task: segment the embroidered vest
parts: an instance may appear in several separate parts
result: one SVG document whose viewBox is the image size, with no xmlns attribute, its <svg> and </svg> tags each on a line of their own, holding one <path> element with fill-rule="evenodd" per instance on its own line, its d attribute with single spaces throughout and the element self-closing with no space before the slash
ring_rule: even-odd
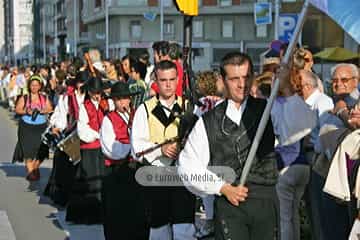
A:
<svg viewBox="0 0 360 240">
<path fill-rule="evenodd" d="M 239 126 L 225 115 L 228 101 L 226 100 L 218 105 L 212 110 L 203 115 L 204 126 L 208 137 L 210 154 L 210 160 L 209 165 L 214 166 L 226 166 L 232 168 L 237 175 L 236 184 L 238 184 L 244 166 L 261 119 L 262 114 L 265 108 L 266 101 L 252 98 L 249 95 L 246 107 L 242 115 L 241 122 Z M 247 183 L 251 184 L 270 185 L 275 185 L 277 180 L 277 166 L 274 148 L 274 141 L 275 137 L 273 131 L 271 120 L 269 120 L 258 148 L 253 165 L 252 165 L 248 176 Z"/>
<path fill-rule="evenodd" d="M 175 117 L 172 113 L 167 117 L 157 97 L 153 97 L 145 102 L 145 106 L 148 116 L 148 122 L 149 130 L 150 142 L 155 143 L 160 143 L 166 140 L 178 136 L 178 127 L 180 123 L 180 119 Z M 177 97 L 177 99 L 172 110 L 176 112 L 181 112 L 181 107 L 182 101 L 181 97 Z"/>
<path fill-rule="evenodd" d="M 107 116 L 110 120 L 112 124 L 115 135 L 115 139 L 119 142 L 125 144 L 130 144 L 130 140 L 129 135 L 128 126 L 126 123 L 116 111 L 111 111 Z M 105 158 L 105 166 L 111 166 L 111 165 L 119 163 L 121 161 L 122 163 L 122 160 L 118 159 L 113 159 L 106 157 Z M 123 159 L 124 162 L 127 159 Z"/>
<path fill-rule="evenodd" d="M 68 104 L 69 114 L 73 121 L 74 120 L 78 120 L 79 116 L 79 104 L 76 97 L 75 90 L 73 87 L 68 87 L 67 96 L 68 94 Z"/>
<path fill-rule="evenodd" d="M 94 104 L 89 99 L 85 99 L 84 104 L 85 108 L 88 115 L 89 123 L 87 124 L 91 127 L 90 128 L 98 132 L 99 132 L 103 118 L 104 118 L 104 114 L 101 108 L 99 106 L 98 111 L 96 108 Z M 82 141 L 81 140 L 80 148 L 83 149 L 93 149 L 100 148 L 100 143 L 99 139 L 96 140 L 90 143 L 86 143 Z"/>
</svg>

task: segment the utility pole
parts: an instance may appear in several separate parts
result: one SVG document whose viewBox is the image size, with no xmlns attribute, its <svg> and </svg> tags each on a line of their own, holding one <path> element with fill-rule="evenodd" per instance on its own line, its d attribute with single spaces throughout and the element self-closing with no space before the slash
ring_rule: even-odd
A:
<svg viewBox="0 0 360 240">
<path fill-rule="evenodd" d="M 164 37 L 164 29 L 163 31 L 164 23 L 164 5 L 163 0 L 160 0 L 160 40 L 163 41 Z"/>
<path fill-rule="evenodd" d="M 58 62 L 58 32 L 57 23 L 58 15 L 57 17 L 58 13 L 57 8 L 57 3 L 55 3 L 55 37 L 54 41 L 55 47 L 55 61 Z"/>
<path fill-rule="evenodd" d="M 45 3 L 42 8 L 42 19 L 43 35 L 43 63 L 46 64 L 46 27 L 45 10 Z"/>
<path fill-rule="evenodd" d="M 74 13 L 73 17 L 74 37 L 74 57 L 78 56 L 77 55 L 77 0 L 74 0 Z"/>
<path fill-rule="evenodd" d="M 110 2 L 109 0 L 105 0 L 105 23 L 106 27 L 105 25 L 106 31 L 106 57 L 108 60 L 109 56 L 109 8 L 108 10 L 109 6 L 109 2 Z"/>
</svg>

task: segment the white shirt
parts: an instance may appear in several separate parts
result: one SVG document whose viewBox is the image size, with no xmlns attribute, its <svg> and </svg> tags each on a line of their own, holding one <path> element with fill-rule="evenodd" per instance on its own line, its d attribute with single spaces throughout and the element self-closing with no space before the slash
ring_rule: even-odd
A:
<svg viewBox="0 0 360 240">
<path fill-rule="evenodd" d="M 77 126 L 77 129 L 80 140 L 81 140 L 86 143 L 90 143 L 100 138 L 100 133 L 94 130 L 88 125 L 89 121 L 87 112 L 85 108 L 84 103 L 82 103 L 79 108 L 79 118 Z M 112 100 L 108 98 L 109 110 L 110 111 L 114 110 L 114 104 Z M 96 109 L 97 111 L 99 107 L 99 102 L 98 102 L 91 100 L 91 101 L 94 105 Z"/>
<path fill-rule="evenodd" d="M 54 112 L 51 117 L 50 120 L 50 125 L 56 128 L 59 128 L 62 132 L 67 126 L 67 115 L 69 110 L 68 97 L 67 95 L 62 95 L 59 99 L 58 103 L 54 110 Z M 78 92 L 75 92 L 76 99 L 79 106 L 83 104 L 84 99 L 85 95 L 83 94 L 80 95 Z"/>
<path fill-rule="evenodd" d="M 323 93 L 321 93 L 317 88 L 305 101 L 310 107 L 312 110 L 316 112 L 317 116 L 317 122 L 316 126 L 312 131 L 310 137 L 310 142 L 313 144 L 315 152 L 319 153 L 322 151 L 319 137 L 319 133 L 320 129 L 325 123 L 330 116 L 330 113 L 327 112 L 331 110 L 335 107 L 334 106 L 332 99 Z"/>
<path fill-rule="evenodd" d="M 208 139 L 203 119 L 201 116 L 195 125 L 189 136 L 184 149 L 181 152 L 179 156 L 179 163 L 178 172 L 180 176 L 189 176 L 188 178 L 184 178 L 184 185 L 192 192 L 197 195 L 201 196 L 215 194 L 220 195 L 220 189 L 226 183 L 217 177 L 217 175 L 207 169 L 210 159 L 210 152 Z M 246 100 L 242 103 L 239 109 L 236 108 L 234 102 L 229 99 L 225 115 L 235 123 L 239 125 L 246 106 Z M 185 181 L 191 179 L 190 176 L 195 174 L 198 175 L 205 175 L 209 176 L 211 175 L 214 180 L 212 183 L 199 181 Z"/>
<path fill-rule="evenodd" d="M 122 143 L 116 140 L 116 136 L 114 130 L 111 120 L 106 116 L 103 121 L 102 124 L 100 131 L 100 140 L 102 152 L 103 152 L 105 156 L 111 159 L 116 160 L 124 159 L 130 152 L 131 148 L 131 145 Z M 122 113 L 118 112 L 118 113 L 123 120 L 128 124 L 128 122 L 129 118 L 127 114 Z"/>
<path fill-rule="evenodd" d="M 156 145 L 158 145 L 154 143 L 150 142 L 150 132 L 148 124 L 148 119 L 147 112 L 145 108 L 145 104 L 143 102 L 138 108 L 135 113 L 132 125 L 131 141 L 132 145 L 132 155 L 136 160 L 136 153 L 143 151 L 147 149 Z M 161 151 L 161 147 L 152 152 L 144 155 L 143 157 L 149 162 L 153 165 L 158 166 L 168 166 L 172 161 L 171 159 L 164 157 Z M 171 110 L 175 102 L 169 106 L 166 106 L 165 101 L 159 100 L 162 105 L 167 107 Z M 165 107 L 163 109 L 168 118 L 171 113 Z M 142 158 L 137 160 L 142 161 Z"/>
<path fill-rule="evenodd" d="M 96 131 L 92 129 L 89 125 L 89 120 L 87 112 L 84 103 L 80 105 L 79 110 L 79 118 L 77 126 L 77 129 L 79 137 L 83 142 L 88 143 L 94 142 L 96 140 L 100 138 L 99 132 Z M 91 101 L 94 105 L 96 109 L 97 111 L 98 109 L 100 104 L 96 101 L 91 100 Z"/>
</svg>

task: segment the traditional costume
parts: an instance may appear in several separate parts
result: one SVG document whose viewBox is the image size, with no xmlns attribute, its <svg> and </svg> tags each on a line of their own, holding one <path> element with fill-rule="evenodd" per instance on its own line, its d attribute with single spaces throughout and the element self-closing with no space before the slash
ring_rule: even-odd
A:
<svg viewBox="0 0 360 240">
<path fill-rule="evenodd" d="M 57 204 L 61 206 L 66 206 L 73 183 L 76 167 L 65 152 L 62 151 L 58 148 L 55 149 L 53 160 L 53 168 L 47 185 L 44 194 L 52 199 Z M 50 120 L 50 124 L 52 127 L 60 129 L 61 132 L 67 132 L 76 131 L 76 122 L 79 117 L 79 106 L 83 103 L 85 95 L 79 91 L 75 90 L 73 86 L 68 86 L 66 93 L 60 96 L 59 101 Z M 79 72 L 76 77 L 75 85 L 86 81 L 88 76 L 86 72 Z"/>
<path fill-rule="evenodd" d="M 126 112 L 115 111 L 111 112 L 104 118 L 100 132 L 101 149 L 105 157 L 105 176 L 103 180 L 102 193 L 102 200 L 104 211 L 104 233 L 106 240 L 113 240 L 124 239 L 135 240 L 148 239 L 148 228 L 145 213 L 144 188 L 137 183 L 135 179 L 135 174 L 138 164 L 130 156 L 130 152 L 131 148 L 129 136 L 130 130 L 129 120 L 131 116 Z M 111 97 L 129 97 L 136 94 L 130 91 L 129 84 L 121 82 L 117 82 L 111 89 Z"/>
<path fill-rule="evenodd" d="M 101 152 L 99 131 L 106 111 L 100 106 L 100 102 L 90 99 L 90 96 L 86 96 L 83 104 L 80 105 L 79 112 L 79 118 L 77 126 L 78 135 L 81 141 L 80 145 L 81 153 L 81 160 L 76 169 L 75 178 L 67 208 L 66 220 L 76 223 L 89 224 L 101 223 L 103 218 L 101 200 L 101 183 L 104 172 L 104 167 L 103 156 Z M 90 78 L 84 86 L 84 89 L 89 92 L 101 92 L 103 89 L 103 84 L 101 79 L 97 78 Z"/>
<path fill-rule="evenodd" d="M 240 177 L 248 154 L 266 104 L 266 100 L 255 99 L 249 96 L 241 105 L 239 109 L 235 107 L 235 103 L 231 100 L 225 100 L 198 120 L 188 139 L 184 149 L 179 155 L 179 174 L 190 176 L 194 174 L 201 176 L 205 175 L 214 181 L 193 181 L 184 179 L 187 188 L 198 195 L 203 196 L 210 194 L 215 194 L 215 239 L 249 239 L 253 240 L 276 239 L 278 228 L 278 203 L 275 188 L 277 177 L 277 167 L 274 149 L 274 135 L 271 122 L 268 122 L 257 152 L 255 161 L 248 175 L 247 186 L 249 190 L 248 196 L 245 201 L 236 206 L 229 203 L 225 196 L 221 195 L 220 190 L 225 182 L 207 168 L 207 166 L 226 166 L 232 168 L 236 174 L 235 185 L 239 184 Z"/>
<path fill-rule="evenodd" d="M 195 196 L 189 192 L 183 187 L 167 187 L 162 186 L 158 187 L 146 187 L 146 191 L 147 195 L 146 200 L 149 206 L 150 234 L 150 239 L 194 239 L 195 228 L 193 224 L 195 216 Z M 156 96 L 143 103 L 137 110 L 134 117 L 132 132 L 132 147 L 135 154 L 166 140 L 178 136 L 178 127 L 180 120 L 174 115 L 181 112 L 182 98 L 178 96 L 171 106 L 167 106 Z M 144 155 L 143 161 L 149 164 L 160 167 L 172 165 L 175 161 L 168 158 L 163 155 L 160 148 L 150 153 Z"/>
</svg>

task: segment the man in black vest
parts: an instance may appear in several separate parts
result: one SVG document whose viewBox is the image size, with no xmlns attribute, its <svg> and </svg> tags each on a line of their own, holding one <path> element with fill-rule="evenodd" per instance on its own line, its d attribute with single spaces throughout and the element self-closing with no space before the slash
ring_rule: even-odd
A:
<svg viewBox="0 0 360 240">
<path fill-rule="evenodd" d="M 253 68 L 251 60 L 248 55 L 238 52 L 234 52 L 226 55 L 222 60 L 221 71 L 228 98 L 198 120 L 188 139 L 187 143 L 179 158 L 179 167 L 178 171 L 181 176 L 189 176 L 182 178 L 189 190 L 198 195 L 215 194 L 215 239 L 233 239 L 252 240 L 275 239 L 278 234 L 278 203 L 276 195 L 275 186 L 277 179 L 277 168 L 274 150 L 274 135 L 271 120 L 267 125 L 253 164 L 247 180 L 246 186 L 238 186 L 240 177 L 248 154 L 259 124 L 262 115 L 266 105 L 266 100 L 258 99 L 249 96 L 249 91 L 252 84 L 253 74 Z M 232 168 L 236 174 L 236 179 L 234 183 L 228 183 L 206 168 L 209 166 L 223 166 Z M 205 181 L 192 181 L 194 175 L 205 175 Z"/>
</svg>

